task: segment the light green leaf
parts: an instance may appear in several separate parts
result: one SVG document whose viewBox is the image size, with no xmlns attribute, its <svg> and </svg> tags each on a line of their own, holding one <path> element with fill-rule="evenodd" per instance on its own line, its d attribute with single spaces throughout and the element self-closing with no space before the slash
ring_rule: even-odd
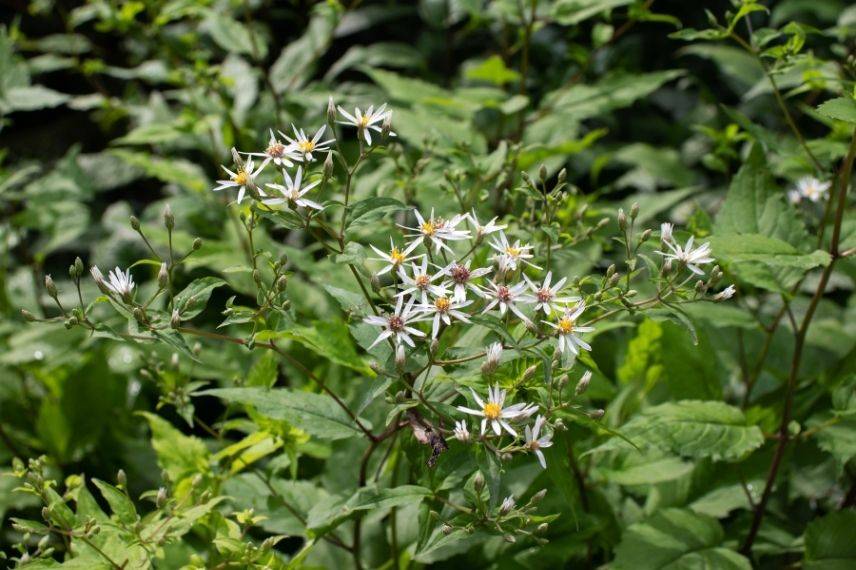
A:
<svg viewBox="0 0 856 570">
<path fill-rule="evenodd" d="M 284 331 L 263 331 L 255 336 L 257 341 L 264 341 L 275 338 L 290 339 L 295 341 L 319 355 L 335 363 L 345 366 L 370 377 L 375 377 L 375 373 L 357 353 L 354 344 L 347 327 L 343 322 L 336 320 L 321 321 L 314 321 L 308 326 L 296 326 Z"/>
<path fill-rule="evenodd" d="M 374 510 L 418 504 L 424 499 L 432 494 L 430 490 L 424 487 L 413 485 L 404 485 L 396 487 L 379 489 L 375 486 L 371 486 L 360 489 L 352 496 L 345 500 L 332 498 L 319 504 L 309 512 L 306 523 L 308 528 L 312 529 L 316 534 L 322 534 L 339 525 L 359 511 Z"/>
<path fill-rule="evenodd" d="M 47 108 L 56 107 L 68 101 L 70 97 L 64 94 L 40 85 L 32 85 L 30 86 L 12 87 L 0 96 L 0 113 L 9 113 L 17 111 L 32 111 Z"/>
<path fill-rule="evenodd" d="M 829 100 L 818 106 L 817 111 L 826 117 L 851 123 L 856 123 L 856 100 L 842 97 Z"/>
<path fill-rule="evenodd" d="M 254 51 L 252 32 L 243 24 L 229 17 L 218 13 L 212 12 L 204 23 L 204 27 L 213 40 L 223 49 L 228 52 L 249 55 L 253 55 Z M 257 38 L 255 49 L 259 51 L 259 58 L 265 57 L 267 45 Z"/>
<path fill-rule="evenodd" d="M 465 77 L 470 80 L 487 82 L 496 85 L 501 86 L 507 83 L 519 80 L 520 74 L 516 71 L 508 68 L 502 59 L 499 55 L 493 55 L 477 65 L 468 68 L 465 72 Z"/>
<path fill-rule="evenodd" d="M 553 4 L 552 11 L 552 16 L 560 25 L 574 25 L 600 14 L 609 12 L 615 8 L 631 4 L 634 0 L 559 0 Z"/>
<path fill-rule="evenodd" d="M 158 458 L 158 465 L 167 472 L 171 480 L 176 482 L 188 477 L 192 477 L 198 473 L 207 473 L 209 469 L 208 462 L 209 453 L 204 443 L 196 437 L 184 435 L 167 421 L 157 415 L 146 412 L 139 412 L 148 422 L 152 433 L 151 444 Z"/>
<path fill-rule="evenodd" d="M 312 70 L 322 55 L 326 52 L 333 37 L 333 33 L 341 17 L 342 9 L 338 3 L 321 2 L 314 6 L 311 19 L 303 35 L 297 40 L 286 45 L 270 69 L 270 80 L 277 93 L 302 87 L 312 75 Z"/>
<path fill-rule="evenodd" d="M 209 276 L 197 279 L 190 283 L 188 286 L 175 296 L 175 306 L 179 311 L 182 319 L 186 320 L 194 317 L 203 311 L 214 289 L 226 284 L 225 281 L 219 278 Z"/>
<path fill-rule="evenodd" d="M 851 509 L 832 513 L 822 518 L 817 519 L 809 524 L 805 534 L 805 552 L 803 568 L 807 570 L 848 570 L 856 567 L 856 511 Z"/>
<path fill-rule="evenodd" d="M 784 241 L 758 234 L 748 234 L 717 235 L 711 236 L 709 240 L 715 257 L 720 260 L 732 263 L 762 263 L 773 268 L 794 268 L 806 271 L 815 267 L 827 265 L 832 258 L 827 251 L 817 250 L 810 253 L 804 254 L 788 243 Z"/>
<path fill-rule="evenodd" d="M 130 498 L 122 491 L 113 485 L 97 479 L 92 479 L 92 481 L 100 490 L 102 495 L 109 505 L 113 513 L 118 519 L 122 523 L 129 525 L 133 524 L 139 519 L 134 505 Z"/>
</svg>

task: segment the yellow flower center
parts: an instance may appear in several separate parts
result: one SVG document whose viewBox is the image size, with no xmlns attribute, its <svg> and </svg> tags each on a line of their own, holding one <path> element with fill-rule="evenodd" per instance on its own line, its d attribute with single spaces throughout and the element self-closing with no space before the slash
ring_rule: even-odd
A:
<svg viewBox="0 0 856 570">
<path fill-rule="evenodd" d="M 512 246 L 510 246 L 506 248 L 506 252 L 509 256 L 513 257 L 517 257 L 521 254 L 520 249 Z"/>
<path fill-rule="evenodd" d="M 485 417 L 490 420 L 497 420 L 500 416 L 501 412 L 501 408 L 499 404 L 492 402 L 488 402 L 483 409 L 483 413 Z"/>
<path fill-rule="evenodd" d="M 425 221 L 420 226 L 422 233 L 428 236 L 434 235 L 436 229 L 434 224 L 430 221 Z"/>
<path fill-rule="evenodd" d="M 405 260 L 405 256 L 397 247 L 393 247 L 390 253 L 390 257 L 394 264 L 402 264 Z"/>
<path fill-rule="evenodd" d="M 239 185 L 243 186 L 247 185 L 250 179 L 249 175 L 246 171 L 242 170 L 238 170 L 238 171 L 232 180 Z"/>
<path fill-rule="evenodd" d="M 438 311 L 443 312 L 447 312 L 450 307 L 450 300 L 446 297 L 440 297 L 435 300 L 435 307 Z"/>
<path fill-rule="evenodd" d="M 571 334 L 574 329 L 574 321 L 568 317 L 564 317 L 559 320 L 558 325 L 558 329 L 561 334 Z"/>
<path fill-rule="evenodd" d="M 422 274 L 424 275 L 419 275 L 415 278 L 415 282 L 416 286 L 420 288 L 424 288 L 428 286 L 430 282 L 430 278 L 426 275 Z"/>
<path fill-rule="evenodd" d="M 359 126 L 360 128 L 364 128 L 368 126 L 369 121 L 369 117 L 367 116 L 362 116 L 359 121 Z"/>
<path fill-rule="evenodd" d="M 312 152 L 315 148 L 315 143 L 310 140 L 306 140 L 298 143 L 300 150 L 304 153 L 308 153 Z"/>
</svg>

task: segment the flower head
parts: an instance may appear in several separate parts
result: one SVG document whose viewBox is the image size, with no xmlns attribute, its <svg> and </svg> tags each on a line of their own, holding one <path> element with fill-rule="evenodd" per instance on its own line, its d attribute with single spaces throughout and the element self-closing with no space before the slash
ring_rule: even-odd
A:
<svg viewBox="0 0 856 570">
<path fill-rule="evenodd" d="M 466 215 L 470 223 L 477 238 L 481 238 L 486 235 L 499 231 L 504 230 L 507 226 L 496 224 L 497 217 L 495 217 L 483 225 L 479 222 L 474 209 L 472 212 Z"/>
<path fill-rule="evenodd" d="M 821 201 L 826 195 L 831 185 L 830 181 L 823 182 L 811 176 L 806 176 L 797 181 L 795 188 L 789 191 L 788 196 L 789 200 L 793 203 L 798 203 L 805 199 L 815 203 Z"/>
<path fill-rule="evenodd" d="M 428 316 L 433 314 L 432 325 L 432 338 L 437 338 L 441 321 L 450 327 L 452 319 L 468 323 L 470 322 L 467 314 L 461 311 L 461 309 L 470 305 L 472 301 L 457 302 L 449 298 L 443 291 L 443 294 L 435 297 L 432 303 L 427 303 L 420 306 L 419 310 Z"/>
<path fill-rule="evenodd" d="M 559 293 L 568 279 L 564 277 L 551 286 L 552 272 L 548 271 L 543 282 L 539 285 L 530 280 L 525 274 L 523 276 L 533 294 L 529 299 L 535 303 L 535 311 L 542 310 L 546 315 L 550 315 L 553 311 L 559 309 L 558 304 L 565 304 L 578 301 L 580 297 L 572 296 L 560 296 Z"/>
<path fill-rule="evenodd" d="M 704 271 L 697 266 L 715 261 L 711 256 L 711 249 L 709 243 L 705 243 L 697 247 L 693 248 L 694 236 L 691 236 L 683 248 L 678 243 L 666 242 L 666 246 L 670 249 L 670 252 L 657 252 L 669 259 L 674 260 L 686 265 L 692 272 L 698 275 L 704 275 Z"/>
<path fill-rule="evenodd" d="M 457 406 L 458 410 L 471 415 L 481 416 L 481 434 L 484 435 L 488 422 L 496 435 L 501 435 L 501 429 L 505 429 L 510 434 L 516 437 L 517 433 L 510 425 L 508 421 L 529 417 L 537 410 L 537 406 L 525 403 L 520 403 L 505 407 L 506 391 L 496 387 L 489 387 L 487 401 L 482 400 L 475 391 L 470 390 L 475 401 L 481 409 L 474 409 L 463 406 Z"/>
<path fill-rule="evenodd" d="M 514 509 L 516 505 L 513 495 L 510 495 L 504 499 L 499 507 L 499 511 L 501 515 L 506 515 Z"/>
<path fill-rule="evenodd" d="M 420 301 L 424 305 L 428 303 L 428 293 L 437 296 L 442 296 L 446 294 L 446 288 L 441 285 L 435 285 L 433 282 L 443 276 L 442 272 L 438 272 L 432 275 L 428 274 L 428 261 L 427 257 L 423 255 L 421 265 L 411 263 L 412 275 L 408 275 L 403 266 L 398 266 L 398 275 L 402 282 L 401 284 L 402 290 L 397 296 L 413 295 L 414 297 L 418 296 Z"/>
<path fill-rule="evenodd" d="M 714 301 L 722 301 L 727 300 L 733 297 L 736 292 L 735 286 L 733 284 L 728 286 L 723 290 L 715 295 L 713 298 Z"/>
<path fill-rule="evenodd" d="M 238 193 L 236 201 L 240 204 L 246 192 L 247 188 L 255 188 L 261 195 L 265 194 L 255 186 L 255 178 L 261 171 L 264 165 L 260 165 L 258 168 L 254 169 L 254 163 L 252 159 L 248 159 L 246 163 L 240 166 L 234 171 L 230 170 L 222 165 L 223 170 L 230 176 L 229 180 L 217 180 L 218 186 L 213 189 L 216 192 L 224 189 L 238 187 Z"/>
<path fill-rule="evenodd" d="M 591 346 L 579 338 L 578 334 L 593 331 L 593 327 L 585 326 L 577 326 L 576 321 L 586 308 L 585 302 L 581 301 L 572 308 L 565 308 L 563 313 L 556 323 L 545 321 L 543 322 L 556 330 L 558 341 L 557 347 L 560 353 L 564 354 L 566 350 L 575 356 L 578 355 L 580 348 L 587 351 L 591 351 Z"/>
<path fill-rule="evenodd" d="M 271 162 L 278 167 L 291 167 L 294 165 L 292 161 L 295 157 L 295 149 L 291 146 L 284 143 L 278 140 L 271 129 L 268 145 L 264 152 L 260 152 L 242 153 L 248 156 L 252 156 L 262 158 L 263 160 L 259 168 L 259 172 Z"/>
<path fill-rule="evenodd" d="M 133 291 L 135 284 L 128 268 L 124 273 L 118 266 L 108 273 L 108 279 L 105 283 L 102 273 L 97 266 L 93 266 L 90 271 L 93 278 L 100 287 L 104 287 L 109 291 L 118 295 L 124 298 L 129 298 Z"/>
<path fill-rule="evenodd" d="M 526 282 L 521 282 L 512 286 L 492 281 L 483 289 L 479 290 L 480 295 L 489 301 L 482 312 L 487 312 L 498 306 L 501 315 L 504 315 L 508 309 L 528 325 L 532 324 L 529 318 L 525 316 L 517 305 L 519 303 L 530 303 L 531 299 L 522 294 L 526 287 Z"/>
<path fill-rule="evenodd" d="M 266 199 L 262 202 L 267 205 L 276 205 L 286 203 L 291 203 L 301 207 L 306 207 L 318 210 L 322 210 L 323 206 L 316 202 L 303 198 L 305 194 L 317 186 L 321 180 L 302 186 L 303 178 L 302 166 L 299 166 L 293 180 L 285 169 L 282 170 L 285 185 L 275 184 L 270 183 L 266 185 L 269 188 L 278 191 L 282 198 L 276 198 Z"/>
<path fill-rule="evenodd" d="M 417 209 L 413 211 L 418 223 L 416 227 L 400 226 L 412 232 L 408 237 L 417 239 L 417 242 L 422 241 L 433 243 L 437 252 L 444 249 L 451 253 L 452 251 L 445 242 L 448 241 L 457 241 L 467 239 L 470 237 L 469 231 L 455 229 L 466 216 L 461 215 L 457 215 L 448 220 L 434 216 L 434 210 L 432 209 L 430 217 L 426 220 Z"/>
<path fill-rule="evenodd" d="M 326 152 L 330 150 L 330 145 L 336 139 L 330 139 L 323 141 L 320 140 L 326 130 L 326 125 L 322 125 L 310 140 L 303 129 L 298 130 L 293 124 L 294 139 L 281 132 L 279 133 L 289 142 L 290 148 L 293 152 L 293 159 L 304 162 L 310 162 L 314 161 L 313 152 Z"/>
<path fill-rule="evenodd" d="M 673 224 L 664 222 L 660 225 L 661 233 L 661 241 L 664 243 L 672 241 L 673 237 Z"/>
<path fill-rule="evenodd" d="M 425 333 L 409 325 L 424 320 L 413 309 L 414 299 L 409 300 L 405 306 L 403 297 L 399 297 L 394 312 L 386 315 L 372 315 L 365 318 L 364 322 L 371 325 L 382 327 L 382 331 L 369 348 L 375 347 L 379 342 L 391 337 L 399 347 L 402 342 L 412 347 L 416 346 L 411 336 L 424 337 Z"/>
<path fill-rule="evenodd" d="M 466 292 L 468 288 L 477 293 L 479 292 L 478 288 L 472 281 L 485 275 L 491 272 L 492 268 L 486 268 L 470 269 L 470 259 L 464 263 L 456 262 L 451 263 L 442 269 L 441 273 L 449 278 L 453 285 L 454 299 L 459 302 L 466 299 Z"/>
<path fill-rule="evenodd" d="M 503 346 L 501 342 L 494 342 L 485 350 L 485 361 L 482 366 L 482 371 L 486 373 L 493 372 L 498 366 L 502 357 L 503 351 Z"/>
<path fill-rule="evenodd" d="M 391 119 L 392 110 L 386 111 L 386 102 L 375 110 L 373 105 L 364 113 L 357 107 L 353 115 L 349 113 L 342 107 L 338 106 L 339 113 L 344 116 L 346 120 L 342 121 L 337 121 L 341 124 L 352 126 L 358 129 L 358 136 L 362 136 L 369 146 L 372 144 L 371 131 L 382 132 L 382 123 L 386 120 Z M 389 136 L 396 136 L 394 132 L 390 132 Z"/>
<path fill-rule="evenodd" d="M 455 422 L 455 427 L 453 431 L 455 438 L 462 442 L 468 442 L 470 439 L 470 431 L 469 433 L 466 420 L 460 420 Z"/>
<path fill-rule="evenodd" d="M 526 447 L 536 455 L 542 468 L 546 469 L 546 460 L 541 449 L 552 446 L 552 436 L 548 435 L 540 436 L 540 432 L 546 420 L 540 415 L 538 415 L 532 427 L 528 426 L 524 427 L 524 432 Z"/>
<path fill-rule="evenodd" d="M 536 269 L 542 269 L 528 260 L 535 256 L 531 253 L 532 246 L 527 244 L 523 244 L 518 240 L 511 244 L 504 232 L 500 231 L 499 236 L 492 241 L 489 245 L 497 252 L 493 257 L 502 272 L 516 270 L 522 262 Z"/>
<path fill-rule="evenodd" d="M 401 249 L 394 245 L 392 238 L 390 236 L 390 252 L 386 253 L 380 250 L 373 245 L 370 247 L 381 257 L 377 259 L 387 262 L 386 264 L 376 275 L 382 275 L 394 269 L 398 269 L 406 262 L 417 256 L 408 257 L 411 252 L 418 246 L 418 242 L 414 242 Z"/>
</svg>

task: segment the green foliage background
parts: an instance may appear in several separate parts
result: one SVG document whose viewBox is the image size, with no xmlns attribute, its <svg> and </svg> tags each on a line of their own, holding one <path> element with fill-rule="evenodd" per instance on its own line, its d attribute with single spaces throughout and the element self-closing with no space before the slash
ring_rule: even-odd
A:
<svg viewBox="0 0 856 570">
<path fill-rule="evenodd" d="M 418 2 L 248 2 L 171 0 L 62 2 L 15 2 L 0 33 L 0 472 L 0 548 L 9 563 L 36 568 L 111 568 L 113 558 L 138 567 L 564 568 L 850 568 L 856 566 L 856 304 L 854 300 L 856 225 L 851 187 L 856 119 L 856 7 L 837 0 L 747 3 L 607 0 L 425 0 Z M 532 243 L 561 246 L 552 262 L 556 274 L 599 278 L 614 262 L 621 273 L 645 270 L 626 264 L 614 218 L 636 202 L 640 227 L 676 220 L 699 241 L 708 241 L 737 297 L 728 304 L 696 303 L 678 311 L 624 311 L 591 336 L 593 381 L 579 403 L 606 415 L 567 414 L 543 473 L 528 456 L 498 466 L 452 442 L 433 469 L 424 465 L 433 451 L 405 431 L 389 445 L 390 464 L 378 455 L 367 464 L 380 483 L 357 488 L 357 471 L 367 445 L 358 428 L 320 389 L 323 381 L 377 430 L 408 407 L 372 368 L 359 318 L 367 309 L 345 263 L 354 263 L 369 277 L 360 241 L 385 245 L 391 219 L 407 204 L 450 216 L 466 204 L 514 225 Z M 271 260 L 288 257 L 288 327 L 250 326 L 257 290 L 247 263 L 248 247 L 232 196 L 210 192 L 231 149 L 263 150 L 270 129 L 321 126 L 329 96 L 347 108 L 389 102 L 397 141 L 367 161 L 354 182 L 349 238 L 356 247 L 331 258 L 300 227 L 264 225 L 254 243 Z M 136 215 L 154 249 L 196 250 L 175 274 L 175 289 L 194 330 L 228 332 L 241 343 L 189 332 L 134 342 L 135 322 L 99 302 L 91 310 L 108 324 L 95 333 L 67 324 L 43 283 L 50 273 L 64 308 L 79 303 L 69 264 L 128 267 L 151 254 L 127 220 Z M 542 488 L 548 491 L 529 522 L 550 524 L 538 535 L 443 529 L 452 516 L 437 497 L 472 488 L 477 468 L 487 477 L 493 505 L 500 485 L 526 503 Z M 541 222 L 539 201 L 521 176 L 540 177 L 553 181 L 566 169 L 568 183 L 551 221 Z M 791 204 L 786 192 L 807 174 L 832 183 L 828 202 Z M 523 371 L 541 360 L 521 353 L 504 370 L 505 378 L 531 397 L 540 392 Z M 446 370 L 439 381 L 483 388 L 477 362 Z M 155 292 L 158 262 L 132 267 L 141 293 Z M 454 349 L 459 357 L 481 348 L 481 337 L 464 337 Z M 341 547 L 362 524 L 360 555 Z M 88 275 L 80 283 L 87 303 L 100 295 Z M 168 203 L 177 228 L 169 237 L 161 216 Z M 285 356 L 260 346 L 277 341 Z"/>
</svg>

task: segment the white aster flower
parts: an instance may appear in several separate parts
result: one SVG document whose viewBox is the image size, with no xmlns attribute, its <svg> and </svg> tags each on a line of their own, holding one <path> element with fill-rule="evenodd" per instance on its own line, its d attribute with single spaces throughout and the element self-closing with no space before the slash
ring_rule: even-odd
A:
<svg viewBox="0 0 856 570">
<path fill-rule="evenodd" d="M 239 189 L 236 201 L 240 204 L 244 197 L 248 187 L 255 187 L 255 178 L 261 172 L 263 165 L 255 169 L 253 160 L 249 159 L 246 163 L 235 171 L 230 170 L 224 166 L 221 167 L 230 175 L 230 180 L 217 180 L 218 186 L 213 189 L 216 192 L 224 189 L 237 187 Z M 257 188 L 260 194 L 264 196 L 263 192 Z"/>
<path fill-rule="evenodd" d="M 306 207 L 318 210 L 322 210 L 323 206 L 316 202 L 303 198 L 305 194 L 317 186 L 321 180 L 302 186 L 303 178 L 302 166 L 299 165 L 294 179 L 293 180 L 285 169 L 281 170 L 286 184 L 284 185 L 270 183 L 265 185 L 269 188 L 277 191 L 284 197 L 267 199 L 261 201 L 268 206 L 286 203 L 292 203 L 300 207 Z"/>
<path fill-rule="evenodd" d="M 722 301 L 727 300 L 733 297 L 736 292 L 735 286 L 733 284 L 728 286 L 722 291 L 715 295 L 713 298 L 714 301 Z"/>
<path fill-rule="evenodd" d="M 672 252 L 657 252 L 666 257 L 684 264 L 694 273 L 698 275 L 704 275 L 704 271 L 697 266 L 715 261 L 711 256 L 710 243 L 705 243 L 693 249 L 694 236 L 691 236 L 684 247 L 675 243 L 667 242 L 666 245 Z"/>
<path fill-rule="evenodd" d="M 346 120 L 337 122 L 341 124 L 352 126 L 358 129 L 358 136 L 362 136 L 367 144 L 371 146 L 372 142 L 371 131 L 382 132 L 382 123 L 386 120 L 391 119 L 392 110 L 388 111 L 386 109 L 387 104 L 385 103 L 375 110 L 374 106 L 370 106 L 366 112 L 362 113 L 360 109 L 356 107 L 354 115 L 348 113 L 343 107 L 338 106 L 339 113 L 343 115 Z M 394 132 L 389 131 L 389 136 L 396 136 Z"/>
<path fill-rule="evenodd" d="M 544 417 L 538 415 L 532 427 L 527 425 L 524 429 L 526 447 L 534 453 L 542 467 L 546 470 L 546 460 L 541 449 L 549 447 L 553 444 L 551 435 L 545 435 L 540 437 L 540 431 L 546 421 Z"/>
<path fill-rule="evenodd" d="M 501 435 L 503 427 L 510 434 L 516 438 L 517 434 L 508 421 L 529 417 L 537 410 L 537 406 L 525 403 L 520 403 L 504 407 L 507 392 L 497 387 L 489 387 L 487 402 L 483 401 L 476 392 L 471 389 L 472 396 L 481 409 L 477 410 L 463 406 L 457 406 L 458 410 L 465 413 L 482 417 L 480 434 L 484 435 L 488 422 L 496 435 Z"/>
<path fill-rule="evenodd" d="M 535 256 L 531 253 L 532 246 L 527 244 L 523 244 L 518 240 L 511 244 L 504 232 L 500 231 L 498 238 L 494 239 L 489 245 L 498 252 L 492 257 L 498 264 L 501 271 L 511 271 L 516 270 L 521 262 L 539 270 L 542 269 L 528 260 Z"/>
<path fill-rule="evenodd" d="M 523 276 L 533 294 L 530 298 L 535 304 L 535 311 L 542 310 L 545 314 L 549 316 L 553 310 L 559 310 L 558 304 L 566 304 L 579 301 L 579 297 L 575 296 L 559 296 L 560 291 L 568 279 L 563 277 L 551 287 L 552 276 L 552 272 L 548 271 L 542 284 L 538 285 L 530 280 L 525 274 Z"/>
<path fill-rule="evenodd" d="M 293 147 L 288 146 L 277 140 L 271 128 L 270 133 L 270 138 L 266 150 L 263 152 L 241 153 L 246 155 L 263 158 L 259 171 L 266 167 L 270 162 L 279 167 L 292 167 L 295 151 Z"/>
<path fill-rule="evenodd" d="M 402 250 L 395 246 L 391 236 L 390 239 L 390 252 L 386 253 L 380 250 L 373 245 L 370 246 L 381 258 L 375 258 L 386 262 L 386 265 L 376 275 L 382 275 L 394 269 L 397 269 L 407 261 L 413 259 L 418 256 L 408 257 L 408 255 L 418 246 L 418 242 L 414 242 L 408 245 Z"/>
<path fill-rule="evenodd" d="M 472 226 L 476 237 L 480 238 L 491 233 L 503 230 L 508 226 L 496 224 L 497 217 L 493 218 L 483 226 L 479 221 L 473 208 L 472 212 L 466 215 L 468 218 Z"/>
<path fill-rule="evenodd" d="M 522 294 L 526 287 L 526 282 L 521 282 L 512 286 L 501 284 L 491 281 L 484 290 L 479 290 L 480 294 L 489 301 L 482 312 L 487 312 L 498 306 L 500 314 L 504 316 L 508 309 L 517 316 L 529 326 L 533 323 L 523 313 L 517 305 L 517 303 L 531 303 L 530 299 Z"/>
<path fill-rule="evenodd" d="M 467 443 L 470 439 L 470 431 L 469 433 L 466 420 L 460 420 L 455 422 L 455 427 L 453 431 L 455 438 L 462 442 Z"/>
<path fill-rule="evenodd" d="M 409 325 L 425 319 L 419 317 L 413 308 L 414 303 L 413 299 L 409 300 L 405 306 L 403 297 L 399 297 L 393 314 L 383 315 L 372 315 L 363 319 L 365 323 L 383 328 L 381 333 L 369 347 L 371 349 L 380 342 L 391 337 L 398 346 L 403 342 L 411 347 L 416 347 L 411 336 L 424 337 L 425 333 Z"/>
<path fill-rule="evenodd" d="M 291 150 L 294 152 L 293 159 L 303 162 L 310 162 L 314 161 L 313 152 L 328 152 L 330 149 L 329 145 L 335 141 L 335 139 L 329 139 L 325 141 L 320 140 L 326 129 L 326 125 L 322 125 L 310 140 L 302 129 L 298 130 L 293 124 L 292 128 L 295 136 L 292 138 L 281 132 L 280 133 L 289 143 Z"/>
<path fill-rule="evenodd" d="M 135 287 L 134 281 L 129 269 L 124 272 L 118 267 L 115 268 L 108 273 L 108 280 L 105 282 L 103 275 L 97 266 L 93 266 L 90 271 L 93 278 L 100 287 L 103 287 L 125 299 L 129 299 Z"/>
<path fill-rule="evenodd" d="M 408 235 L 409 238 L 420 238 L 416 242 L 425 240 L 427 246 L 429 242 L 434 243 L 436 253 L 443 249 L 453 253 L 451 249 L 446 245 L 445 241 L 457 241 L 467 239 L 470 237 L 469 231 L 455 229 L 466 216 L 457 215 L 448 220 L 434 216 L 434 210 L 432 209 L 430 217 L 426 220 L 419 211 L 414 209 L 413 211 L 418 223 L 417 227 L 399 226 L 414 233 Z"/>
<path fill-rule="evenodd" d="M 467 314 L 461 311 L 461 309 L 470 305 L 472 301 L 457 302 L 453 301 L 444 294 L 435 298 L 433 303 L 420 305 L 419 310 L 428 316 L 433 314 L 432 325 L 432 338 L 437 338 L 441 321 L 449 327 L 453 319 L 468 323 L 470 322 Z"/>
<path fill-rule="evenodd" d="M 578 355 L 580 348 L 587 351 L 591 351 L 591 346 L 579 338 L 578 334 L 593 331 L 593 327 L 585 326 L 577 326 L 576 321 L 584 311 L 586 307 L 585 302 L 581 301 L 573 308 L 565 308 L 563 313 L 556 324 L 546 321 L 542 321 L 557 331 L 557 347 L 560 353 L 564 353 L 566 350 L 575 356 Z"/>
<path fill-rule="evenodd" d="M 486 373 L 492 373 L 498 366 L 502 357 L 503 351 L 503 346 L 501 342 L 493 342 L 485 351 L 486 358 L 481 370 Z"/>
<path fill-rule="evenodd" d="M 823 200 L 832 184 L 828 181 L 824 182 L 810 176 L 806 176 L 797 181 L 795 189 L 791 190 L 788 195 L 789 199 L 792 203 L 799 203 L 803 198 L 815 203 Z"/>
<path fill-rule="evenodd" d="M 674 230 L 673 224 L 669 223 L 662 223 L 660 227 L 661 231 L 661 241 L 664 243 L 672 241 L 673 237 L 673 228 Z"/>
<path fill-rule="evenodd" d="M 397 296 L 413 295 L 418 297 L 423 306 L 428 303 L 428 293 L 437 296 L 446 296 L 446 290 L 445 286 L 432 284 L 434 281 L 443 276 L 443 272 L 438 272 L 433 275 L 428 274 L 428 261 L 427 257 L 423 255 L 421 265 L 411 263 L 412 275 L 408 275 L 403 266 L 398 267 L 398 274 L 402 282 L 401 284 L 402 290 Z"/>
<path fill-rule="evenodd" d="M 466 299 L 466 291 L 468 287 L 474 292 L 479 293 L 478 287 L 471 281 L 492 272 L 492 268 L 486 268 L 470 269 L 470 259 L 463 264 L 456 262 L 451 263 L 441 270 L 442 274 L 450 278 L 453 285 L 454 296 L 454 300 L 460 302 Z"/>
</svg>

